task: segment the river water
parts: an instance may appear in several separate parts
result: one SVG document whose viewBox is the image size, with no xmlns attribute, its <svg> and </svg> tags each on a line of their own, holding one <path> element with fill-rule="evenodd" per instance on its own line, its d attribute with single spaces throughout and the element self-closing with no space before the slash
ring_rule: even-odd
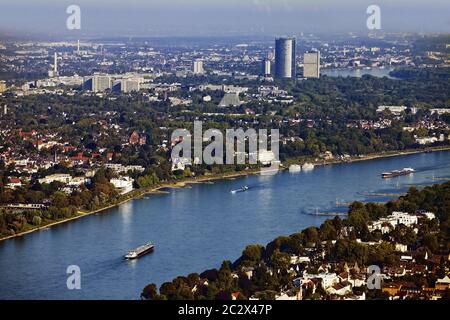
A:
<svg viewBox="0 0 450 320">
<path fill-rule="evenodd" d="M 390 76 L 389 73 L 395 69 L 389 67 L 387 68 L 373 68 L 367 69 L 363 68 L 329 69 L 322 69 L 321 72 L 324 75 L 335 77 L 355 77 L 359 78 L 365 75 L 370 75 L 376 77 L 387 77 L 391 79 L 398 79 Z"/>
<path fill-rule="evenodd" d="M 277 236 L 291 234 L 311 225 L 319 225 L 326 217 L 308 214 L 314 213 L 345 211 L 337 202 L 362 201 L 383 201 L 390 198 L 379 194 L 400 194 L 413 185 L 421 186 L 446 181 L 450 176 L 450 152 L 434 152 L 352 163 L 317 167 L 312 171 L 295 174 L 283 172 L 271 177 L 253 176 L 215 182 L 211 184 L 195 184 L 188 188 L 172 189 L 167 194 L 151 195 L 142 199 L 134 200 L 115 208 L 71 222 L 9 240 L 0 243 L 0 299 L 138 299 L 143 286 L 152 282 L 159 284 L 175 277 L 219 266 L 223 259 L 235 260 L 247 244 L 254 243 L 266 244 Z M 135 261 L 124 261 L 123 256 L 128 250 L 149 241 L 156 243 L 156 251 Z M 81 271 L 81 290 L 68 290 L 66 269 L 69 265 L 78 265 Z M 382 172 L 411 166 L 417 170 L 413 175 L 384 180 L 379 176 Z M 245 192 L 233 194 L 229 191 L 240 187 L 247 184 L 251 188 Z"/>
</svg>

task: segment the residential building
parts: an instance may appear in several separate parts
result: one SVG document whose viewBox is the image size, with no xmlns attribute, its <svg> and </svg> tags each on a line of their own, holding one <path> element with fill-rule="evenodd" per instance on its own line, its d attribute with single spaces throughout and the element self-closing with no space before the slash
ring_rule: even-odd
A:
<svg viewBox="0 0 450 320">
<path fill-rule="evenodd" d="M 121 194 L 125 194 L 131 192 L 133 189 L 133 184 L 134 180 L 132 178 L 128 177 L 121 177 L 119 178 L 115 178 L 110 180 L 110 182 L 120 193 Z"/>
<path fill-rule="evenodd" d="M 66 184 L 71 183 L 69 182 L 73 179 L 72 178 L 70 174 L 52 174 L 38 180 L 40 184 L 50 184 L 53 182 L 60 182 Z"/>
</svg>

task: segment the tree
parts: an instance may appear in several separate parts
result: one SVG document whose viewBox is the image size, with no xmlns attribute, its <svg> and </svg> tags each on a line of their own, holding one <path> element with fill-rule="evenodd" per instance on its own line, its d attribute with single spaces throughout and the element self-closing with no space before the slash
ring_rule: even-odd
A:
<svg viewBox="0 0 450 320">
<path fill-rule="evenodd" d="M 141 298 L 148 299 L 146 300 L 151 300 L 155 298 L 158 294 L 157 291 L 157 287 L 155 284 L 151 283 L 144 288 L 141 294 Z"/>
<path fill-rule="evenodd" d="M 69 205 L 69 201 L 67 196 L 65 193 L 61 192 L 55 192 L 52 197 L 52 204 L 57 208 L 64 208 L 68 206 Z"/>
<path fill-rule="evenodd" d="M 244 250 L 242 254 L 242 260 L 245 265 L 250 266 L 254 266 L 262 260 L 262 256 L 264 248 L 260 245 L 248 245 Z"/>
<path fill-rule="evenodd" d="M 319 231 L 319 236 L 320 240 L 324 241 L 331 240 L 336 240 L 337 238 L 337 232 L 332 221 L 331 220 L 327 220 L 320 226 Z"/>
<path fill-rule="evenodd" d="M 315 227 L 309 227 L 303 231 L 305 244 L 308 245 L 315 244 L 320 240 L 319 237 L 318 229 Z"/>
<path fill-rule="evenodd" d="M 438 238 L 433 234 L 426 234 L 423 239 L 424 243 L 424 244 L 430 251 L 435 253 L 438 251 L 439 245 Z"/>
<path fill-rule="evenodd" d="M 281 252 L 277 250 L 272 254 L 271 259 L 272 267 L 275 273 L 279 271 L 280 270 L 287 270 L 290 264 L 290 258 L 289 254 Z"/>
</svg>

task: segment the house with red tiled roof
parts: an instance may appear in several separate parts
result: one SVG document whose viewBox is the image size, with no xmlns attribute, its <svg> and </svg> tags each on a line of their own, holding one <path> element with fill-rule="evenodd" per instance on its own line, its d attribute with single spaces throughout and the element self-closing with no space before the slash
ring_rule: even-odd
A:
<svg viewBox="0 0 450 320">
<path fill-rule="evenodd" d="M 132 131 L 134 132 L 130 135 L 129 140 L 129 144 L 134 145 L 138 144 L 140 139 L 140 136 L 138 132 L 136 131 Z"/>
<path fill-rule="evenodd" d="M 37 148 L 39 150 L 41 150 L 44 145 L 44 142 L 41 140 L 37 140 L 32 142 L 33 146 Z"/>
<path fill-rule="evenodd" d="M 348 281 L 344 281 L 342 282 L 336 283 L 327 289 L 327 293 L 331 294 L 332 295 L 341 295 L 339 296 L 345 295 L 351 292 L 352 290 L 352 286 L 350 282 Z"/>
<path fill-rule="evenodd" d="M 10 180 L 6 186 L 6 188 L 14 189 L 22 186 L 22 182 L 21 182 L 20 178 L 12 177 L 8 179 Z"/>
<path fill-rule="evenodd" d="M 83 152 L 79 152 L 76 156 L 70 157 L 70 159 L 75 165 L 78 164 L 83 164 L 88 163 L 90 159 L 87 157 L 83 155 Z"/>
<path fill-rule="evenodd" d="M 240 292 L 239 291 L 231 293 L 232 300 L 237 300 L 240 294 Z"/>
</svg>

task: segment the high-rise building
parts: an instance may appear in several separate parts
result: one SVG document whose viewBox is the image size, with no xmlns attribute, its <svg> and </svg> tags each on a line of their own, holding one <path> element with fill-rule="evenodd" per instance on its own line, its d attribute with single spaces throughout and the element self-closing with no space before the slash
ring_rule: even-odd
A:
<svg viewBox="0 0 450 320">
<path fill-rule="evenodd" d="M 139 80 L 135 79 L 124 79 L 120 81 L 121 91 L 125 93 L 131 92 L 135 91 L 136 92 L 140 90 L 140 84 Z"/>
<path fill-rule="evenodd" d="M 194 74 L 203 74 L 204 72 L 203 64 L 203 60 L 198 59 L 194 61 L 193 70 Z"/>
<path fill-rule="evenodd" d="M 50 78 L 51 77 L 57 77 L 58 75 L 58 59 L 56 51 L 54 54 L 54 57 L 53 70 L 49 70 L 48 74 Z"/>
<path fill-rule="evenodd" d="M 312 52 L 310 53 L 306 53 L 305 52 L 304 57 L 303 76 L 306 78 L 319 78 L 320 76 L 320 52 Z"/>
<path fill-rule="evenodd" d="M 84 84 L 84 88 L 93 92 L 102 92 L 108 89 L 112 89 L 112 81 L 110 76 L 104 75 L 96 75 L 89 77 L 85 78 Z"/>
<path fill-rule="evenodd" d="M 4 81 L 0 81 L 0 93 L 1 93 L 5 92 L 7 88 L 6 86 L 6 82 Z"/>
<path fill-rule="evenodd" d="M 55 77 L 58 73 L 58 59 L 56 51 L 54 54 L 54 71 Z"/>
<path fill-rule="evenodd" d="M 110 76 L 94 76 L 93 79 L 93 90 L 91 91 L 97 92 L 101 92 L 111 88 L 111 80 Z"/>
<path fill-rule="evenodd" d="M 265 59 L 263 60 L 262 69 L 262 74 L 265 76 L 267 76 L 271 74 L 271 61 L 269 59 Z"/>
<path fill-rule="evenodd" d="M 280 38 L 276 39 L 275 44 L 275 77 L 279 79 L 288 78 L 296 78 L 296 39 L 291 37 L 292 38 Z"/>
</svg>

